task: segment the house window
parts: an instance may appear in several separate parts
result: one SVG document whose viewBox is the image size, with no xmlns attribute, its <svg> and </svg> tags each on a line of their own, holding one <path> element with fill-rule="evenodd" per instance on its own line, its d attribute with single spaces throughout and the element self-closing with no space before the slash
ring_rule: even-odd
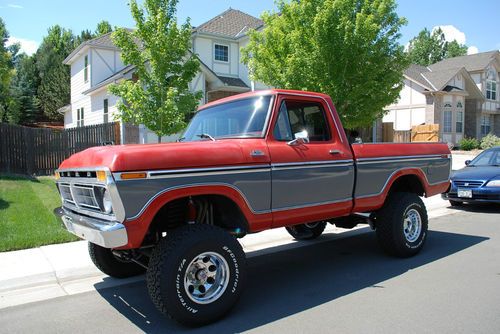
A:
<svg viewBox="0 0 500 334">
<path fill-rule="evenodd" d="M 486 98 L 490 100 L 496 100 L 497 90 L 497 85 L 496 81 L 491 80 L 487 80 L 486 85 Z"/>
<path fill-rule="evenodd" d="M 84 60 L 84 82 L 88 82 L 88 55 L 85 55 Z"/>
<path fill-rule="evenodd" d="M 463 116 L 463 111 L 459 111 L 457 112 L 456 125 L 456 132 L 458 133 L 462 133 L 463 131 L 463 120 L 464 114 Z"/>
<path fill-rule="evenodd" d="M 485 115 L 487 116 L 481 116 L 481 133 L 482 135 L 486 135 L 490 133 L 491 129 L 490 119 L 489 115 Z"/>
<path fill-rule="evenodd" d="M 444 115 L 443 127 L 443 131 L 446 133 L 451 133 L 452 131 L 452 111 L 450 110 L 445 110 L 443 115 Z"/>
<path fill-rule="evenodd" d="M 83 127 L 84 125 L 84 109 L 83 107 L 79 109 L 77 109 L 77 127 Z"/>
<path fill-rule="evenodd" d="M 492 69 L 491 69 L 487 72 L 486 77 L 486 98 L 490 100 L 496 100 L 497 92 L 497 83 L 496 81 L 497 77 L 496 72 Z"/>
<path fill-rule="evenodd" d="M 214 47 L 214 59 L 217 61 L 228 62 L 228 51 L 229 47 L 226 45 L 215 44 Z"/>
<path fill-rule="evenodd" d="M 108 99 L 104 99 L 103 104 L 103 123 L 108 123 Z"/>
</svg>

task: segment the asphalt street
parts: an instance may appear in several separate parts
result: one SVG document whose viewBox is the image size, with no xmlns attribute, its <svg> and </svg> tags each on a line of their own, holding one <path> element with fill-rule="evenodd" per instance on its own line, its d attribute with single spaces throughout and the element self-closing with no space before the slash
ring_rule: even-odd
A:
<svg viewBox="0 0 500 334">
<path fill-rule="evenodd" d="M 304 243 L 304 247 L 289 249 L 278 247 L 270 254 L 255 256 L 249 259 L 249 276 L 246 289 L 238 305 L 226 318 L 214 324 L 196 329 L 182 327 L 156 311 L 149 298 L 143 281 L 118 287 L 102 289 L 96 284 L 96 291 L 13 307 L 0 310 L 0 333 L 133 333 L 137 332 L 160 333 L 182 332 L 205 333 L 229 333 L 242 332 L 267 333 L 500 333 L 500 206 L 480 206 L 460 210 L 456 213 L 432 219 L 426 245 L 420 254 L 410 259 L 397 259 L 386 256 L 378 247 L 375 234 L 367 228 L 357 235 L 335 240 L 330 233 L 322 236 L 323 243 Z"/>
</svg>

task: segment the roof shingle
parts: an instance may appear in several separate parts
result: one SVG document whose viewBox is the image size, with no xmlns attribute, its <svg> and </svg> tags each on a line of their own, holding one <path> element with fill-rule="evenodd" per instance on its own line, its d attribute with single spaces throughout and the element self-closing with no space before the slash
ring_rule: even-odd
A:
<svg viewBox="0 0 500 334">
<path fill-rule="evenodd" d="M 495 50 L 495 51 L 484 52 L 471 55 L 462 56 L 445 59 L 429 66 L 429 68 L 433 71 L 449 69 L 463 67 L 468 71 L 476 71 L 483 70 L 500 52 Z"/>
<path fill-rule="evenodd" d="M 197 27 L 193 31 L 198 32 L 214 34 L 232 38 L 237 38 L 243 36 L 251 29 L 257 29 L 263 25 L 263 21 L 250 15 L 235 9 L 229 8 L 229 9 Z"/>
</svg>

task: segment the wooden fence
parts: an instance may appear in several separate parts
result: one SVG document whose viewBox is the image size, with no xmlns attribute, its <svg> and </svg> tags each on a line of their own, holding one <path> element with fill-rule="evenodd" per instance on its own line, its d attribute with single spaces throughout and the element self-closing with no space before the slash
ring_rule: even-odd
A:
<svg viewBox="0 0 500 334">
<path fill-rule="evenodd" d="M 0 123 L 0 172 L 9 173 L 35 175 L 48 175 L 52 174 L 62 161 L 71 155 L 90 147 L 103 145 L 116 144 L 120 144 L 120 128 L 119 123 L 111 123 L 61 130 L 32 128 L 21 126 Z"/>
<path fill-rule="evenodd" d="M 411 132 L 411 142 L 439 142 L 439 124 L 424 124 L 422 125 L 413 126 Z"/>
</svg>

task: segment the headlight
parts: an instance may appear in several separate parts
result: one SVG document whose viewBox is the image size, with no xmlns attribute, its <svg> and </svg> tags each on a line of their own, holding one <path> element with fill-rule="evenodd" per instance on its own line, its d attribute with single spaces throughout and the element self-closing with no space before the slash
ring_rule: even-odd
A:
<svg viewBox="0 0 500 334">
<path fill-rule="evenodd" d="M 110 194 L 108 190 L 104 190 L 103 196 L 102 199 L 104 212 L 109 214 L 110 213 L 112 212 L 112 203 Z"/>
<path fill-rule="evenodd" d="M 486 186 L 491 187 L 500 187 L 500 180 L 493 180 L 489 181 L 486 185 Z"/>
</svg>

